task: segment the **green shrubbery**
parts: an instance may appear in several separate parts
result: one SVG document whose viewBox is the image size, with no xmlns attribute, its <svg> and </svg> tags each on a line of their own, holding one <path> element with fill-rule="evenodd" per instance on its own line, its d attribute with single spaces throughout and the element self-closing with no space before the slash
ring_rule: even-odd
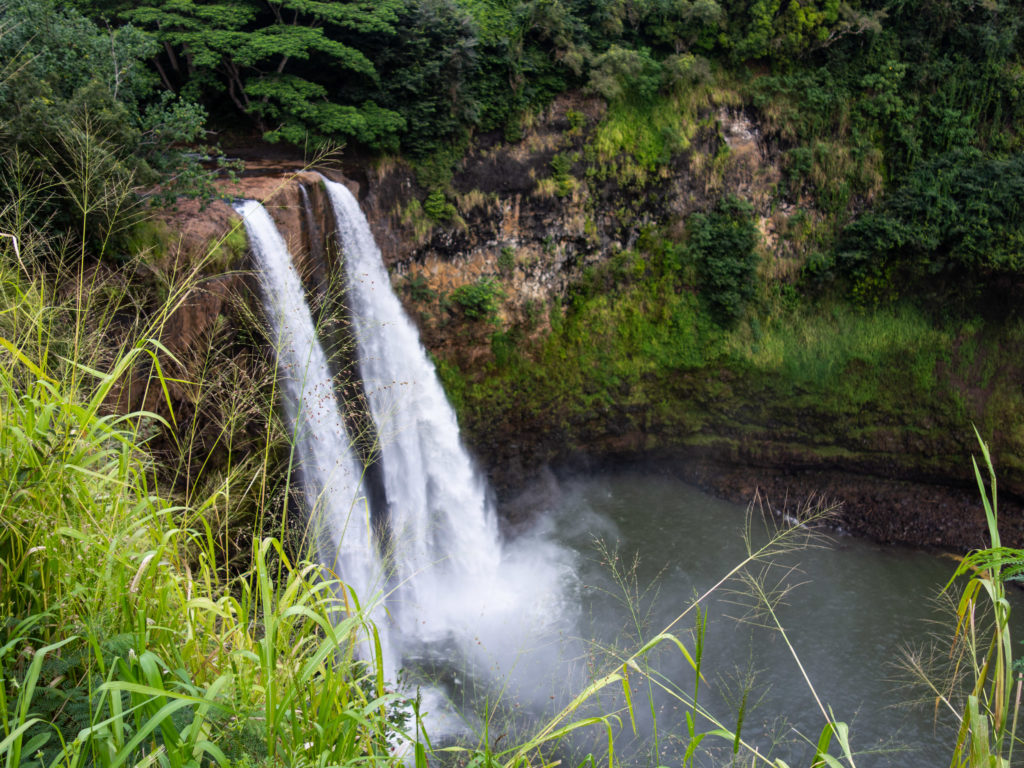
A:
<svg viewBox="0 0 1024 768">
<path fill-rule="evenodd" d="M 755 291 L 757 276 L 759 234 L 753 219 L 753 208 L 735 197 L 727 197 L 722 199 L 711 213 L 691 215 L 687 223 L 689 237 L 688 252 L 696 263 L 702 297 L 708 304 L 715 319 L 724 326 L 734 325 L 743 315 Z"/>
<path fill-rule="evenodd" d="M 1024 272 L 1024 155 L 1017 154 L 1006 158 L 985 157 L 980 151 L 968 149 L 946 154 L 913 172 L 901 188 L 889 196 L 880 207 L 867 213 L 845 229 L 838 245 L 837 266 L 866 300 L 873 301 L 902 294 L 937 300 L 949 310 L 972 311 L 976 297 L 990 291 L 1002 279 L 1018 285 Z M 1016 309 L 1012 301 L 1001 305 L 1002 312 L 1013 313 Z M 880 275 L 886 275 L 883 284 L 872 287 L 871 280 Z"/>
<path fill-rule="evenodd" d="M 242 435 L 265 394 L 243 376 L 233 376 L 234 352 L 199 367 L 201 379 L 169 381 L 166 366 L 178 365 L 157 342 L 162 324 L 192 284 L 172 282 L 164 301 L 147 301 L 142 284 L 127 282 L 133 260 L 115 271 L 89 265 L 67 268 L 68 258 L 43 252 L 68 246 L 25 225 L 15 241 L 0 239 L 0 528 L 0 757 L 5 765 L 84 766 L 166 765 L 345 764 L 366 759 L 391 764 L 401 727 L 395 719 L 399 698 L 385 690 L 380 667 L 353 660 L 353 637 L 371 631 L 342 585 L 324 568 L 301 557 L 293 562 L 295 531 L 281 522 L 285 497 L 280 484 L 288 471 L 273 460 L 280 447 L 271 404 L 266 405 L 262 446 Z M 175 467 L 174 456 L 205 452 L 183 413 L 176 413 L 170 389 L 181 384 L 202 388 L 206 398 L 198 405 L 208 417 L 217 397 L 234 398 L 239 411 L 220 414 L 220 451 L 229 453 L 226 464 L 206 456 L 201 466 Z M 157 411 L 123 413 L 134 389 L 153 391 Z M 158 461 L 154 447 L 177 440 L 173 450 Z"/>
<path fill-rule="evenodd" d="M 430 219 L 436 222 L 442 223 L 451 221 L 457 212 L 453 204 L 447 201 L 446 197 L 443 191 L 439 189 L 434 189 L 426 198 L 423 203 L 423 210 Z"/>
<path fill-rule="evenodd" d="M 497 315 L 500 300 L 504 297 L 504 293 L 496 278 L 484 277 L 473 283 L 460 286 L 453 291 L 450 297 L 452 303 L 460 307 L 467 318 L 478 321 L 493 321 Z"/>
</svg>

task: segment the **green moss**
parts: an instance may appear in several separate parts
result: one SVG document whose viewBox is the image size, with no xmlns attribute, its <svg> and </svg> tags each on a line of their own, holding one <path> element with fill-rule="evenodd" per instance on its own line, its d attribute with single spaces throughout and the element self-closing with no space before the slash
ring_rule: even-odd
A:
<svg viewBox="0 0 1024 768">
<path fill-rule="evenodd" d="M 600 177 L 616 179 L 623 183 L 643 185 L 655 171 L 666 166 L 673 155 L 686 149 L 696 131 L 695 115 L 682 100 L 674 96 L 661 96 L 651 101 L 640 104 L 627 101 L 618 102 L 610 106 L 605 118 L 598 124 L 588 147 L 588 159 L 595 165 L 590 171 Z"/>
<path fill-rule="evenodd" d="M 225 272 L 239 267 L 248 249 L 248 241 L 244 229 L 240 226 L 233 229 L 222 239 L 212 246 L 207 263 L 210 270 L 214 272 Z"/>
</svg>

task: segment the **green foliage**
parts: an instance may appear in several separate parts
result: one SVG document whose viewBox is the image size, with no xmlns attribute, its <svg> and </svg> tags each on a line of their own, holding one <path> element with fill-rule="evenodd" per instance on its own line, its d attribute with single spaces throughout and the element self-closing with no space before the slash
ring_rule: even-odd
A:
<svg viewBox="0 0 1024 768">
<path fill-rule="evenodd" d="M 733 196 L 721 199 L 713 211 L 707 214 L 693 214 L 687 221 L 689 236 L 688 253 L 697 265 L 701 293 L 716 321 L 726 327 L 733 325 L 742 317 L 750 300 L 754 296 L 759 259 L 757 249 L 759 234 L 753 216 L 753 207 Z"/>
<path fill-rule="evenodd" d="M 498 270 L 503 274 L 509 274 L 515 269 L 515 252 L 511 247 L 505 246 L 501 248 L 497 261 Z"/>
<path fill-rule="evenodd" d="M 429 150 L 429 154 L 413 158 L 413 166 L 417 180 L 421 187 L 432 190 L 448 189 L 453 177 L 455 169 L 465 153 L 467 146 L 464 141 L 448 143 L 434 143 Z"/>
<path fill-rule="evenodd" d="M 746 3 L 737 3 L 745 9 L 740 15 L 739 29 L 735 44 L 735 54 L 739 59 L 764 58 L 770 55 L 780 56 L 785 59 L 799 57 L 828 42 L 830 38 L 839 33 L 840 9 L 840 0 L 816 0 L 798 3 L 781 0 L 753 0 Z"/>
<path fill-rule="evenodd" d="M 480 73 L 477 30 L 471 16 L 456 3 L 444 0 L 419 0 L 402 4 L 396 23 L 396 39 L 381 51 L 376 63 L 380 74 L 380 104 L 403 117 L 404 129 L 401 133 L 401 147 L 410 157 L 421 159 L 443 150 L 446 145 L 462 146 L 467 128 L 479 121 L 480 104 L 472 88 Z"/>
<path fill-rule="evenodd" d="M 936 375 L 937 368 L 943 363 L 954 340 L 952 333 L 933 326 L 927 317 L 907 306 L 865 311 L 840 304 L 818 312 L 800 304 L 786 316 L 768 318 L 747 336 L 739 329 L 730 346 L 730 353 L 764 375 L 782 377 L 796 389 L 817 392 L 820 403 L 826 401 L 840 409 L 855 408 L 884 403 L 892 391 L 912 393 L 917 403 L 922 403 L 942 394 Z"/>
<path fill-rule="evenodd" d="M 515 328 L 509 331 L 497 331 L 491 335 L 490 344 L 495 363 L 500 368 L 504 368 L 519 362 L 518 346 L 520 341 L 519 334 Z"/>
<path fill-rule="evenodd" d="M 569 124 L 569 133 L 572 135 L 579 134 L 585 125 L 586 121 L 585 114 L 576 110 L 570 109 L 566 111 L 566 119 Z"/>
<path fill-rule="evenodd" d="M 598 178 L 612 178 L 624 185 L 643 186 L 662 169 L 667 167 L 673 155 L 687 148 L 696 126 L 690 122 L 687 108 L 674 97 L 665 97 L 641 106 L 636 106 L 630 103 L 619 103 L 611 106 L 605 118 L 597 127 L 587 151 L 587 155 L 592 164 L 587 173 Z"/>
<path fill-rule="evenodd" d="M 199 139 L 206 113 L 193 102 L 172 96 L 152 97 L 156 81 L 144 63 L 156 50 L 155 42 L 132 25 L 104 30 L 69 7 L 46 0 L 13 0 L 4 6 L 4 24 L 0 32 L 0 165 L 0 191 L 7 200 L 19 200 L 26 185 L 40 187 L 28 216 L 63 234 L 70 230 L 102 252 L 107 241 L 121 229 L 119 222 L 134 202 L 128 191 L 132 184 L 172 180 L 168 190 L 206 192 L 207 175 L 181 145 Z"/>
<path fill-rule="evenodd" d="M 999 530 L 996 475 L 988 447 L 975 429 L 988 477 L 989 491 L 976 458 L 971 459 L 988 526 L 989 547 L 971 552 L 957 568 L 946 589 L 960 576 L 970 577 L 958 601 L 956 631 L 951 655 L 967 667 L 969 692 L 964 703 L 951 703 L 949 696 L 941 696 L 945 704 L 957 711 L 961 722 L 952 763 L 977 768 L 988 766 L 1009 766 L 1015 746 L 1020 697 L 1014 697 L 1015 682 L 1019 691 L 1020 661 L 1014 662 L 1010 622 L 1011 604 L 1006 595 L 1006 583 L 1020 581 L 1024 568 L 1024 550 L 1002 547 Z M 990 633 L 980 629 L 978 616 L 990 614 L 994 625 Z"/>
<path fill-rule="evenodd" d="M 571 195 L 576 186 L 576 181 L 572 175 L 572 162 L 569 157 L 563 154 L 556 154 L 552 159 L 550 163 L 551 174 L 556 186 L 555 191 L 556 195 L 560 197 L 564 197 Z"/>
<path fill-rule="evenodd" d="M 285 140 L 298 145 L 352 139 L 376 146 L 394 146 L 396 134 L 405 127 L 402 116 L 367 99 L 338 100 L 332 91 L 340 78 L 353 76 L 375 82 L 376 72 L 372 62 L 354 43 L 361 34 L 371 39 L 393 36 L 398 3 L 394 0 L 371 4 L 346 4 L 285 0 L 264 4 L 249 0 L 234 3 L 208 4 L 185 0 L 167 0 L 122 10 L 122 18 L 151 31 L 164 48 L 158 63 L 165 86 L 205 99 L 228 97 L 238 110 L 250 117 L 269 141 Z"/>
<path fill-rule="evenodd" d="M 452 302 L 461 308 L 467 318 L 478 321 L 493 321 L 496 317 L 500 301 L 505 297 L 500 285 L 494 278 L 486 277 L 480 279 L 473 283 L 461 285 L 453 291 L 450 297 Z"/>
<path fill-rule="evenodd" d="M 156 81 L 144 61 L 156 51 L 154 40 L 130 25 L 114 28 L 98 26 L 69 7 L 42 0 L 19 0 L 5 5 L 5 21 L 0 36 L 0 132 L 0 192 L 6 201 L 0 212 L 4 230 L 21 238 L 28 230 L 51 235 L 75 247 L 37 249 L 51 257 L 71 258 L 100 257 L 122 262 L 129 252 L 131 233 L 142 212 L 142 199 L 163 204 L 184 195 L 208 198 L 215 195 L 214 178 L 233 169 L 217 151 L 198 143 L 204 136 L 205 111 L 191 100 L 168 93 L 154 94 Z M 141 196 L 136 184 L 146 184 L 152 190 Z M 215 162 L 215 171 L 203 167 Z"/>
<path fill-rule="evenodd" d="M 638 50 L 612 45 L 607 52 L 596 58 L 591 68 L 589 88 L 610 103 L 621 102 L 627 100 L 642 103 L 650 102 L 655 98 L 662 84 L 662 74 L 661 65 L 651 55 L 649 50 L 643 49 Z"/>
<path fill-rule="evenodd" d="M 49 0 L 12 0 L 4 4 L 5 24 L 0 34 L 0 61 L 4 62 L 0 75 L 0 116 L 6 138 L 20 145 L 28 143 L 39 149 L 88 113 L 92 121 L 113 140 L 129 144 L 135 143 L 140 103 L 151 91 L 155 79 L 142 63 L 155 49 L 153 41 L 130 25 L 105 32 L 73 9 Z"/>
<path fill-rule="evenodd" d="M 430 219 L 436 222 L 446 222 L 451 221 L 457 212 L 454 205 L 447 201 L 445 194 L 441 189 L 434 189 L 426 198 L 423 203 L 423 210 Z"/>
<path fill-rule="evenodd" d="M 420 273 L 416 273 L 407 276 L 403 286 L 405 291 L 409 294 L 413 301 L 420 302 L 431 302 L 436 299 L 436 293 L 431 289 L 425 276 Z"/>
<path fill-rule="evenodd" d="M 1004 159 L 987 158 L 975 149 L 950 153 L 922 166 L 877 210 L 869 212 L 845 229 L 838 244 L 837 265 L 864 297 L 870 299 L 904 293 L 939 298 L 953 312 L 973 308 L 975 296 L 991 297 L 1001 280 L 1019 282 L 1024 271 L 1024 219 L 1021 215 L 1021 201 L 1024 197 L 1024 155 L 1014 155 Z M 872 287 L 870 280 L 884 274 L 883 283 Z M 1013 311 L 1012 305 L 1005 305 L 1004 311 Z"/>
<path fill-rule="evenodd" d="M 920 163 L 933 161 L 937 156 L 969 146 L 1002 152 L 1014 149 L 1019 141 L 1014 128 L 1024 109 L 1019 79 L 1020 57 L 1014 50 L 1021 20 L 1000 2 L 978 6 L 968 3 L 924 3 L 920 7 L 890 1 L 880 10 L 856 14 L 887 14 L 882 27 L 866 17 L 854 22 L 862 34 L 845 33 L 833 36 L 830 46 L 817 54 L 818 66 L 780 67 L 769 76 L 750 82 L 749 93 L 775 128 L 788 139 L 810 145 L 816 140 L 844 140 L 856 154 L 880 148 L 884 153 L 884 175 L 887 181 L 901 179 Z"/>
</svg>

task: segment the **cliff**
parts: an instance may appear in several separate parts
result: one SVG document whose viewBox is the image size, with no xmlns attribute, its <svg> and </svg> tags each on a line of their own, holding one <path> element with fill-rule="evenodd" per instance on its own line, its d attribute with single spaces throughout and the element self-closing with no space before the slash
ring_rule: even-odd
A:
<svg viewBox="0 0 1024 768">
<path fill-rule="evenodd" d="M 420 187 L 413 169 L 402 163 L 349 161 L 333 171 L 353 181 L 401 295 L 460 413 L 465 438 L 506 500 L 543 466 L 590 470 L 633 462 L 685 478 L 728 498 L 747 503 L 757 489 L 780 508 L 813 495 L 842 504 L 841 525 L 881 540 L 959 548 L 982 543 L 984 524 L 970 467 L 976 422 L 1000 461 L 1001 503 L 1008 542 L 1024 542 L 1021 406 L 1019 362 L 999 352 L 1006 339 L 999 329 L 934 330 L 914 314 L 821 307 L 796 295 L 816 242 L 809 234 L 829 220 L 806 199 L 781 194 L 781 143 L 750 114 L 723 105 L 693 127 L 686 147 L 665 161 L 644 168 L 628 157 L 603 157 L 592 149 L 602 106 L 583 98 L 562 98 L 516 143 L 479 136 L 440 197 Z M 759 236 L 758 294 L 742 323 L 728 330 L 713 324 L 683 251 L 691 215 L 709 212 L 723 195 L 735 195 L 751 204 Z M 229 190 L 234 195 L 264 199 L 291 245 L 309 289 L 321 309 L 340 297 L 329 210 L 315 175 L 266 169 Z M 248 277 L 231 274 L 202 281 L 168 322 L 165 343 L 182 355 L 220 322 L 246 324 L 227 295 L 245 296 Z M 230 208 L 218 201 L 202 212 L 185 207 L 166 218 L 179 243 L 173 257 L 189 261 L 235 221 Z M 347 381 L 353 379 L 343 358 L 338 368 Z"/>
<path fill-rule="evenodd" d="M 422 214 L 412 170 L 393 163 L 369 169 L 364 200 L 399 291 L 435 357 L 459 409 L 466 437 L 504 494 L 510 495 L 543 464 L 594 470 L 610 463 L 635 462 L 677 474 L 733 500 L 747 503 L 758 488 L 779 507 L 813 495 L 842 503 L 842 526 L 886 541 L 958 547 L 982 544 L 984 525 L 969 459 L 977 447 L 972 425 L 976 423 L 998 458 L 1004 526 L 1011 540 L 1024 542 L 1022 443 L 1021 363 L 1015 354 L 1003 354 L 1012 341 L 998 327 L 935 330 L 912 313 L 815 305 L 793 298 L 815 249 L 808 232 L 829 222 L 806 198 L 780 195 L 782 144 L 750 114 L 725 107 L 705 116 L 686 149 L 637 180 L 589 153 L 601 106 L 584 100 L 562 99 L 516 145 L 483 137 L 453 176 L 450 197 L 456 209 L 449 221 L 431 221 Z M 664 292 L 649 287 L 661 279 L 656 263 L 665 241 L 685 241 L 687 218 L 707 210 L 725 193 L 750 201 L 761 238 L 760 293 L 747 321 L 725 334 L 709 328 L 703 305 L 679 301 L 697 290 L 683 279 Z M 497 314 L 490 320 L 471 317 L 455 299 L 460 286 L 496 285 Z M 687 334 L 696 339 L 697 352 L 665 354 L 666 346 L 683 346 Z M 877 189 L 868 184 L 859 205 L 868 205 Z M 674 323 L 665 343 L 650 340 Z"/>
</svg>

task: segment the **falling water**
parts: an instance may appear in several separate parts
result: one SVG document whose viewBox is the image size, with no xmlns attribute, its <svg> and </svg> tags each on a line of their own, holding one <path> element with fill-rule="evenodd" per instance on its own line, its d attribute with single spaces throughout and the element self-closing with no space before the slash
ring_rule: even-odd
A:
<svg viewBox="0 0 1024 768">
<path fill-rule="evenodd" d="M 416 330 L 394 293 L 367 221 L 346 187 L 324 180 L 334 208 L 346 265 L 347 303 L 355 331 L 359 372 L 374 425 L 385 494 L 371 503 L 365 487 L 365 471 L 351 443 L 302 286 L 283 241 L 265 210 L 256 202 L 239 202 L 259 269 L 268 322 L 277 342 L 288 424 L 294 424 L 295 458 L 312 520 L 318 529 L 321 555 L 365 603 L 377 596 L 378 610 L 371 615 L 381 634 L 384 672 L 393 681 L 399 669 L 420 660 L 451 665 L 483 681 L 498 678 L 503 686 L 513 684 L 526 698 L 535 694 L 548 703 L 542 678 L 565 680 L 558 636 L 573 619 L 576 601 L 565 588 L 575 571 L 570 553 L 540 534 L 509 543 L 500 538 L 491 492 L 460 440 L 457 420 Z M 422 690 L 434 735 L 456 729 L 438 688 Z M 370 520 L 387 520 L 390 528 L 384 560 Z M 381 593 L 387 592 L 387 613 L 381 606 Z"/>
<path fill-rule="evenodd" d="M 241 201 L 234 207 L 242 215 L 256 261 L 263 298 L 264 309 L 276 349 L 287 425 L 293 425 L 292 445 L 302 487 L 322 562 L 353 588 L 365 606 L 379 600 L 383 585 L 383 570 L 373 538 L 368 502 L 362 486 L 363 471 L 350 446 L 350 442 L 334 390 L 326 356 L 318 339 L 302 285 L 287 247 L 266 210 L 258 201 Z M 386 634 L 382 635 L 386 665 L 392 662 Z M 380 609 L 372 613 L 382 633 L 386 633 Z"/>
<path fill-rule="evenodd" d="M 538 643 L 553 620 L 565 619 L 564 582 L 573 572 L 564 550 L 540 539 L 511 545 L 501 543 L 491 493 L 460 440 L 457 420 L 415 328 L 396 297 L 368 223 L 353 195 L 343 185 L 324 179 L 333 206 L 348 279 L 348 303 L 356 330 L 359 367 L 379 436 L 394 551 L 392 558 L 399 580 L 397 613 L 404 639 L 427 644 L 449 639 L 476 653 L 508 662 Z"/>
<path fill-rule="evenodd" d="M 345 255 L 348 280 L 348 301 L 356 331 L 360 372 L 378 430 L 393 536 L 401 554 L 396 564 L 409 586 L 404 595 L 420 608 L 414 614 L 432 617 L 434 629 L 443 631 L 451 620 L 447 596 L 439 593 L 442 581 L 447 588 L 469 581 L 492 581 L 501 557 L 494 512 L 483 481 L 461 443 L 456 419 L 416 330 L 394 294 L 374 238 L 354 196 L 342 185 L 325 181 L 337 218 L 339 235 Z M 418 633 L 426 631 L 421 623 Z"/>
</svg>

